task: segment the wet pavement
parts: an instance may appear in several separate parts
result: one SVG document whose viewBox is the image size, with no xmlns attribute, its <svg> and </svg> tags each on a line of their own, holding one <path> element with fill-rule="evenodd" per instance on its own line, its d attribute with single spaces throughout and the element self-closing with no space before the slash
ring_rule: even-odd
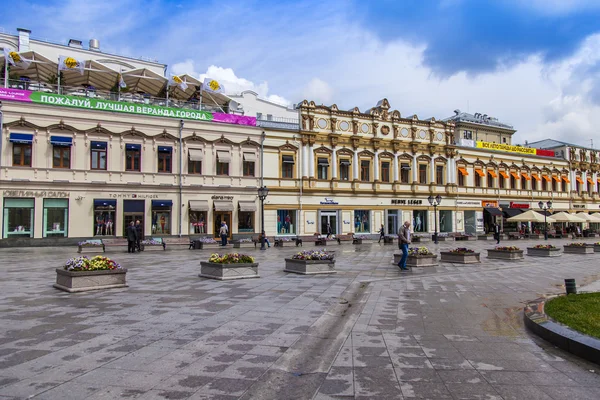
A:
<svg viewBox="0 0 600 400">
<path fill-rule="evenodd" d="M 483 250 L 481 265 L 444 264 L 402 273 L 391 261 L 397 245 L 358 245 L 330 245 L 336 252 L 336 275 L 302 276 L 283 273 L 283 258 L 296 251 L 295 247 L 271 248 L 266 251 L 242 249 L 258 260 L 261 279 L 222 282 L 198 278 L 199 262 L 208 258 L 210 251 L 171 250 L 130 255 L 121 251 L 105 253 L 129 269 L 127 278 L 130 288 L 73 294 L 54 290 L 55 268 L 77 252 L 72 248 L 0 249 L 0 268 L 3 272 L 0 291 L 0 398 L 81 399 L 238 399 L 410 399 L 600 399 L 599 367 L 574 357 L 529 334 L 523 326 L 523 303 L 547 294 L 561 293 L 564 278 L 575 278 L 580 286 L 600 279 L 600 255 L 563 255 L 558 258 L 530 258 L 520 261 L 487 260 Z M 482 250 L 494 247 L 491 241 L 426 244 L 432 250 L 466 247 Z M 520 240 L 502 243 L 523 248 L 536 242 Z M 550 240 L 557 246 L 567 240 Z M 597 283 L 589 290 L 600 290 Z"/>
</svg>

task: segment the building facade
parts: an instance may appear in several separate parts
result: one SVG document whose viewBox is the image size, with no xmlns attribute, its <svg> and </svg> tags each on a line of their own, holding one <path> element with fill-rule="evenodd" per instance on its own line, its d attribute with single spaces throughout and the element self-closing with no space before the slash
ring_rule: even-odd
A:
<svg viewBox="0 0 600 400">
<path fill-rule="evenodd" d="M 499 121 L 498 119 L 481 113 L 470 114 L 457 109 L 458 110 L 454 110 L 454 115 L 443 120 L 445 122 L 454 122 L 453 139 L 455 144 L 468 143 L 471 141 L 477 142 L 477 141 L 510 145 L 512 144 L 512 137 L 516 131 L 512 125 Z"/>
</svg>

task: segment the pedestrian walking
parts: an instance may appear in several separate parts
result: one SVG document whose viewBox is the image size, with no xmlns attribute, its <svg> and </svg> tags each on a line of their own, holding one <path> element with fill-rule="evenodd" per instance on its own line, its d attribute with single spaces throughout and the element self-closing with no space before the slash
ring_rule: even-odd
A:
<svg viewBox="0 0 600 400">
<path fill-rule="evenodd" d="M 137 231 L 133 221 L 131 221 L 129 226 L 127 227 L 126 231 L 126 235 L 128 242 L 128 253 L 135 253 L 135 247 L 137 242 L 138 234 L 137 236 Z"/>
<path fill-rule="evenodd" d="M 221 226 L 219 232 L 221 239 L 221 244 L 222 246 L 226 246 L 227 245 L 227 241 L 228 231 L 227 226 L 224 221 L 223 223 L 222 221 Z"/>
<path fill-rule="evenodd" d="M 406 221 L 401 227 L 398 232 L 399 248 L 402 252 L 402 256 L 400 261 L 398 264 L 401 270 L 409 270 L 406 266 L 408 255 L 408 247 L 411 242 L 410 222 Z"/>
<path fill-rule="evenodd" d="M 139 220 L 136 220 L 135 225 L 137 236 L 136 245 L 138 252 L 141 252 L 142 251 L 141 246 L 141 242 L 143 234 L 142 226 L 141 225 Z"/>
<path fill-rule="evenodd" d="M 327 227 L 327 239 L 331 238 L 332 234 L 332 228 L 330 224 L 328 222 Z"/>
<path fill-rule="evenodd" d="M 384 240 L 385 235 L 384 226 L 382 223 L 381 228 L 379 231 L 380 236 L 379 239 L 378 243 L 380 243 L 383 238 Z"/>
<path fill-rule="evenodd" d="M 494 231 L 494 235 L 493 237 L 497 240 L 497 244 L 501 243 L 500 242 L 500 226 L 496 223 L 495 222 L 493 227 Z"/>
</svg>

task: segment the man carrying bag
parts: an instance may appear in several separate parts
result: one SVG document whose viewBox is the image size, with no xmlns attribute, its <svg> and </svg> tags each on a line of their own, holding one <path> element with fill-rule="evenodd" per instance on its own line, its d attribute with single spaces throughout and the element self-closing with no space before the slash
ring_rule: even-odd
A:
<svg viewBox="0 0 600 400">
<path fill-rule="evenodd" d="M 410 222 L 406 221 L 400 228 L 398 232 L 399 248 L 402 252 L 402 257 L 398 265 L 402 271 L 409 269 L 406 266 L 408 255 L 408 247 L 411 242 Z"/>
</svg>

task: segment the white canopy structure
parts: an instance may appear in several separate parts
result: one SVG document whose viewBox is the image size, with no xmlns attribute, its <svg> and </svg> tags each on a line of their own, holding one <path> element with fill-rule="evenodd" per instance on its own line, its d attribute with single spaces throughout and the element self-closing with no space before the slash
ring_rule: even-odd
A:
<svg viewBox="0 0 600 400">
<path fill-rule="evenodd" d="M 576 216 L 563 211 L 552 215 L 552 218 L 557 222 L 566 222 L 579 223 L 587 221 L 583 219 Z"/>
<path fill-rule="evenodd" d="M 543 223 L 546 222 L 551 223 L 555 222 L 554 218 L 549 216 L 545 216 L 537 211 L 529 210 L 523 213 L 507 219 L 507 221 L 514 222 L 539 222 Z"/>
</svg>

